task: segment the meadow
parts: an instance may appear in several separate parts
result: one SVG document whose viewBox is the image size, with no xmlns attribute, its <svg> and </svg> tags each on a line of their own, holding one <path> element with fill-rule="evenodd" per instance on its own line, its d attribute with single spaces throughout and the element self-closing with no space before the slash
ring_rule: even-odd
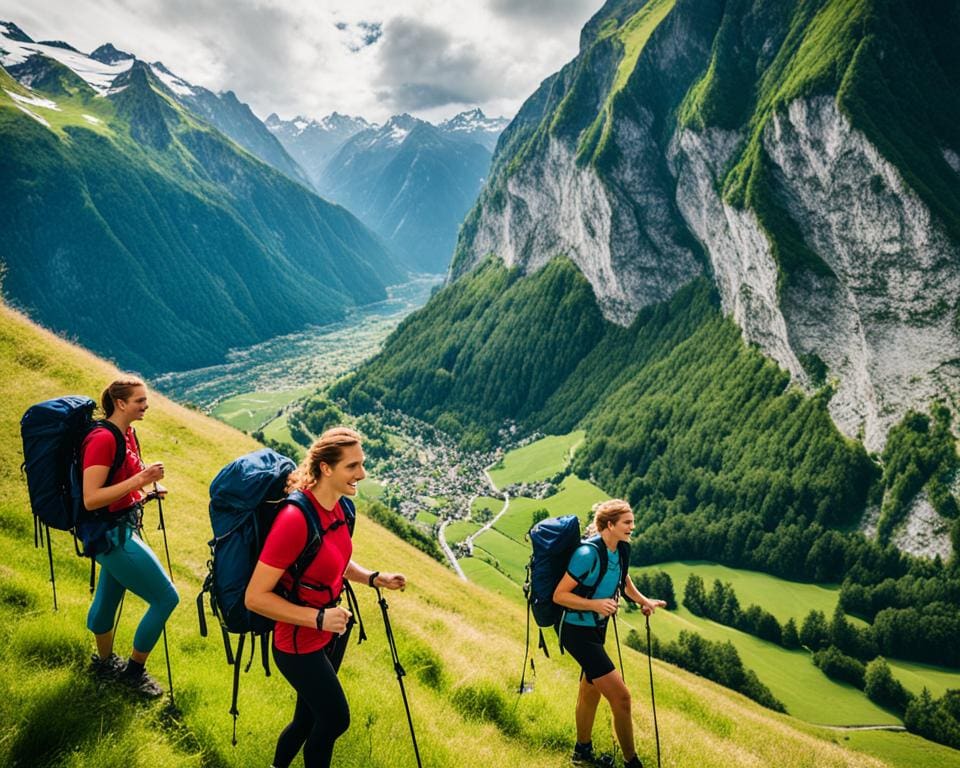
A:
<svg viewBox="0 0 960 768">
<path fill-rule="evenodd" d="M 293 707 L 292 691 L 276 673 L 266 680 L 257 663 L 241 678 L 237 746 L 231 746 L 230 675 L 219 636 L 199 637 L 194 599 L 205 571 L 209 530 L 206 513 L 208 481 L 223 464 L 257 444 L 242 433 L 153 393 L 150 411 L 138 430 L 147 458 L 164 458 L 170 494 L 164 508 L 175 579 L 183 601 L 167 625 L 177 709 L 134 702 L 108 687 L 98 688 L 85 671 L 93 643 L 83 624 L 89 600 L 87 562 L 75 556 L 68 535 L 53 536 L 60 610 L 52 612 L 45 552 L 33 549 L 25 486 L 20 474 L 19 417 L 31 402 L 71 392 L 94 394 L 116 372 L 109 365 L 32 326 L 15 313 L 3 309 L 0 322 L 0 658 L 0 764 L 23 766 L 268 766 L 276 737 Z M 523 605 L 455 577 L 450 571 L 360 515 L 355 541 L 355 558 L 371 567 L 403 570 L 410 580 L 406 592 L 387 595 L 424 766 L 435 768 L 505 765 L 565 767 L 573 740 L 572 710 L 577 671 L 567 656 L 538 662 L 533 692 L 517 700 L 516 690 L 523 658 Z M 657 660 L 653 663 L 664 766 L 779 766 L 786 768 L 874 768 L 917 765 L 906 760 L 866 755 L 877 746 L 842 742 L 838 735 L 768 711 L 742 697 Z M 348 767 L 395 768 L 414 764 L 408 729 L 380 618 L 370 590 L 361 587 L 359 596 L 369 641 L 350 647 L 341 676 L 352 710 L 352 727 L 336 746 L 335 765 Z M 655 764 L 644 656 L 628 649 L 623 656 L 628 680 L 635 681 L 634 716 L 641 735 L 640 757 Z M 142 603 L 129 596 L 119 625 L 117 647 L 127 649 Z M 905 737 L 897 745 L 919 742 L 936 765 L 957 766 L 956 753 Z M 161 546 L 154 509 L 148 509 L 145 532 L 155 549 Z M 612 744 L 608 721 L 600 716 L 594 738 L 604 750 Z M 163 651 L 158 647 L 148 666 L 163 680 Z"/>
<path fill-rule="evenodd" d="M 489 474 L 495 485 L 501 488 L 517 482 L 525 482 L 530 483 L 548 479 L 564 469 L 568 464 L 573 453 L 582 441 L 585 435 L 584 430 L 577 430 L 566 435 L 558 436 L 546 436 L 527 445 L 509 452 L 505 458 L 494 467 L 489 470 Z"/>
</svg>

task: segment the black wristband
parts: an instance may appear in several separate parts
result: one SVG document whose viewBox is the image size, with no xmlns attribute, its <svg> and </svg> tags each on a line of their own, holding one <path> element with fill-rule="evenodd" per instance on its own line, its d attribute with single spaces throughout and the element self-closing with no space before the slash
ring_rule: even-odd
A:
<svg viewBox="0 0 960 768">
<path fill-rule="evenodd" d="M 379 576 L 380 572 L 378 571 L 374 571 L 369 575 L 368 580 L 368 586 L 372 588 L 374 584 L 375 579 Z"/>
<path fill-rule="evenodd" d="M 316 618 L 316 627 L 319 631 L 323 629 L 323 621 L 325 612 L 325 608 L 319 608 Z"/>
</svg>

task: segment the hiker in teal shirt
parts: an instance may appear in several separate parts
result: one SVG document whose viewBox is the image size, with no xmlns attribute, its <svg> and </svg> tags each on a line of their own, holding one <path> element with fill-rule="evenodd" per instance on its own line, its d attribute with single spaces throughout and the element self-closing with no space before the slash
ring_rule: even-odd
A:
<svg viewBox="0 0 960 768">
<path fill-rule="evenodd" d="M 592 729 L 601 696 L 607 699 L 613 713 L 616 736 L 624 755 L 624 768 L 643 768 L 635 749 L 630 693 L 621 675 L 606 652 L 604 644 L 608 619 L 618 611 L 620 587 L 627 598 L 639 604 L 646 616 L 667 604 L 662 600 L 647 598 L 638 591 L 628 574 L 630 537 L 634 527 L 634 515 L 628 503 L 617 499 L 595 504 L 593 528 L 599 535 L 578 546 L 571 558 L 567 570 L 554 592 L 553 601 L 566 609 L 557 630 L 561 645 L 580 665 L 582 670 L 576 712 L 577 741 L 572 763 L 581 765 L 614 766 L 613 756 L 595 754 L 592 747 Z M 605 553 L 606 569 L 600 559 Z"/>
</svg>

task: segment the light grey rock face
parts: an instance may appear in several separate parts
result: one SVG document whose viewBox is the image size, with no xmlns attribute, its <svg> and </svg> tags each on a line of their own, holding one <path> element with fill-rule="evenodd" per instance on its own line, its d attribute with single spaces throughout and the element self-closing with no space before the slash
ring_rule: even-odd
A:
<svg viewBox="0 0 960 768">
<path fill-rule="evenodd" d="M 944 148 L 943 151 L 944 158 L 950 167 L 960 175 L 960 155 L 948 148 Z"/>
<path fill-rule="evenodd" d="M 799 359 L 814 353 L 826 363 L 837 388 L 829 407 L 834 420 L 845 434 L 862 438 L 870 451 L 882 449 L 887 431 L 911 408 L 926 411 L 932 398 L 960 394 L 960 332 L 956 317 L 960 290 L 960 252 L 914 192 L 862 133 L 854 129 L 829 97 L 794 101 L 785 113 L 774 117 L 763 136 L 764 148 L 772 163 L 777 194 L 811 250 L 821 257 L 833 274 L 805 270 L 789 275 L 778 291 L 778 270 L 767 239 L 752 211 L 733 209 L 719 195 L 722 176 L 742 136 L 712 128 L 702 133 L 680 129 L 670 148 L 671 169 L 677 178 L 677 203 L 685 219 L 709 255 L 724 308 L 744 330 L 744 334 L 804 384 L 807 378 Z"/>
<path fill-rule="evenodd" d="M 782 305 L 792 347 L 798 354 L 815 353 L 829 366 L 831 378 L 838 379 L 838 389 L 829 407 L 836 422 L 849 435 L 862 434 L 867 449 L 881 449 L 888 429 L 910 408 L 926 411 L 932 399 L 946 395 L 955 402 L 960 390 L 960 329 L 956 320 L 960 293 L 960 251 L 925 205 L 876 148 L 839 111 L 831 98 L 822 97 L 792 101 L 786 113 L 775 116 L 764 136 L 764 147 L 775 167 L 776 184 L 790 216 L 796 222 L 806 243 L 827 263 L 834 277 L 804 275 L 788 280 Z"/>
<path fill-rule="evenodd" d="M 921 490 L 912 502 L 905 521 L 895 531 L 891 540 L 900 550 L 918 556 L 932 557 L 939 555 L 945 561 L 950 557 L 953 551 L 949 535 L 950 521 L 943 518 L 934 509 L 926 493 Z"/>
<path fill-rule="evenodd" d="M 527 272 L 535 271 L 559 254 L 569 257 L 589 280 L 607 319 L 627 326 L 643 306 L 665 300 L 704 269 L 693 252 L 683 241 L 670 205 L 670 199 L 653 170 L 656 166 L 656 146 L 649 135 L 649 127 L 629 120 L 618 121 L 613 138 L 624 159 L 606 182 L 590 164 L 577 165 L 573 150 L 552 136 L 537 163 L 527 163 L 507 179 L 504 209 L 483 208 L 470 248 L 472 263 L 493 252 L 509 267 L 519 266 Z"/>
<path fill-rule="evenodd" d="M 778 269 L 767 238 L 752 211 L 737 209 L 723 201 L 719 193 L 725 168 L 743 138 L 739 133 L 709 128 L 702 133 L 681 129 L 675 136 L 669 152 L 670 167 L 677 179 L 677 204 L 688 225 L 708 254 L 725 313 L 731 316 L 743 330 L 746 340 L 755 343 L 800 381 L 805 381 L 805 374 L 789 342 L 786 324 L 780 306 L 777 287 Z"/>
</svg>

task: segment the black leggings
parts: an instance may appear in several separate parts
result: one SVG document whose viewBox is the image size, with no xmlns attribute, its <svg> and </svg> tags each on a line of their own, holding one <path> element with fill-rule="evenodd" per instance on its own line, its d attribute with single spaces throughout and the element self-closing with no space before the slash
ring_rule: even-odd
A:
<svg viewBox="0 0 960 768">
<path fill-rule="evenodd" d="M 302 748 L 305 768 L 330 768 L 335 740 L 348 729 L 350 720 L 349 707 L 333 666 L 324 649 L 307 654 L 289 654 L 273 648 L 273 654 L 277 668 L 298 693 L 293 719 L 280 734 L 277 744 L 273 764 L 276 768 L 287 768 Z"/>
</svg>

